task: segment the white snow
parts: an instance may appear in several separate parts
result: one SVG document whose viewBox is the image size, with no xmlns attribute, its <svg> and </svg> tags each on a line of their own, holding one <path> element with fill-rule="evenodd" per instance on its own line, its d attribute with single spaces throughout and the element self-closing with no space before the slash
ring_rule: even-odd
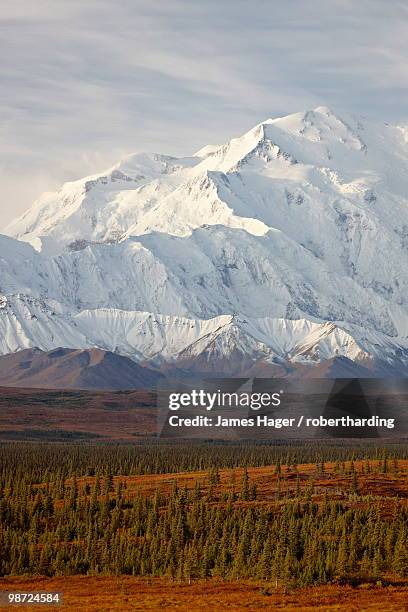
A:
<svg viewBox="0 0 408 612">
<path fill-rule="evenodd" d="M 340 354 L 362 362 L 372 357 L 405 362 L 408 349 L 408 145 L 405 128 L 353 117 L 340 117 L 324 106 L 313 110 L 264 121 L 245 134 L 221 146 L 208 145 L 191 157 L 181 159 L 166 155 L 137 153 L 128 157 L 103 173 L 68 183 L 57 192 L 44 194 L 27 213 L 7 227 L 8 237 L 0 235 L 0 353 L 35 345 L 41 348 L 99 346 L 142 360 L 171 361 L 211 350 L 226 356 L 237 349 L 263 359 L 321 360 Z"/>
</svg>

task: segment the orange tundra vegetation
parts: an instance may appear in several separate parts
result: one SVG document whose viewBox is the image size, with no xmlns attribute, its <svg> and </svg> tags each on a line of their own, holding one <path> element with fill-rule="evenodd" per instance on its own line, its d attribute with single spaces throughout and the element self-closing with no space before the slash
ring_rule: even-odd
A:
<svg viewBox="0 0 408 612">
<path fill-rule="evenodd" d="M 106 576 L 75 576 L 59 578 L 9 578 L 0 580 L 0 590 L 27 592 L 38 591 L 63 592 L 63 604 L 55 608 L 36 606 L 34 610 L 82 610 L 86 612 L 94 612 L 158 610 L 177 610 L 184 612 L 207 610 L 219 611 L 244 610 L 248 611 L 277 609 L 289 612 L 293 610 L 306 612 L 318 610 L 322 611 L 359 611 L 366 610 L 390 612 L 401 612 L 407 610 L 408 581 L 401 581 L 401 584 L 386 587 L 367 584 L 363 584 L 358 587 L 330 585 L 300 588 L 292 590 L 281 587 L 276 588 L 274 583 L 247 581 L 221 581 L 217 579 L 199 580 L 189 583 L 175 583 L 165 579 L 122 576 L 118 577 Z"/>
<path fill-rule="evenodd" d="M 62 590 L 65 599 L 64 608 L 91 610 L 134 610 L 167 608 L 185 610 L 264 609 L 378 610 L 406 610 L 408 597 L 408 461 L 405 443 L 379 448 L 371 443 L 281 446 L 240 443 L 233 445 L 190 444 L 166 445 L 147 443 L 143 445 L 49 444 L 11 443 L 0 446 L 0 569 L 2 590 Z"/>
</svg>

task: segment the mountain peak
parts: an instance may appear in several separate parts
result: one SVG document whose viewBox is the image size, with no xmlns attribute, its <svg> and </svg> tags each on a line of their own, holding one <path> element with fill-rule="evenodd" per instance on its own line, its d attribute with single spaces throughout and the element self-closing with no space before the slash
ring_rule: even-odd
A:
<svg viewBox="0 0 408 612">
<path fill-rule="evenodd" d="M 81 242 L 113 242 L 131 233 L 138 235 L 156 230 L 181 236 L 205 223 L 211 225 L 220 223 L 218 196 L 211 188 L 206 192 L 205 180 L 200 194 L 195 187 L 208 172 L 218 172 L 225 175 L 221 207 L 231 212 L 222 215 L 222 222 L 234 227 L 251 227 L 237 217 L 258 219 L 268 227 L 274 227 L 266 217 L 267 207 L 258 210 L 260 201 L 282 199 L 283 192 L 276 193 L 280 181 L 287 181 L 284 198 L 305 199 L 305 185 L 312 185 L 314 190 L 337 190 L 340 198 L 344 197 L 344 189 L 338 190 L 338 183 L 345 179 L 350 183 L 359 183 L 362 176 L 368 191 L 377 180 L 378 171 L 383 172 L 388 165 L 377 155 L 373 156 L 371 165 L 365 158 L 368 149 L 357 124 L 343 121 L 324 105 L 313 110 L 265 120 L 243 134 L 220 146 L 205 146 L 192 157 L 181 158 L 155 153 L 132 153 L 105 172 L 67 183 L 58 192 L 45 194 L 23 216 L 9 225 L 6 231 L 10 236 L 29 242 L 36 248 L 54 254 Z M 252 183 L 250 188 L 251 198 L 241 197 L 237 176 Z M 368 132 L 374 141 L 372 149 L 387 141 L 382 133 Z M 400 142 L 397 148 L 393 139 L 386 154 L 392 149 L 394 157 L 401 159 Z M 265 179 L 272 181 L 268 189 Z M 324 184 L 329 176 L 330 186 Z M 388 129 L 387 138 L 393 136 Z M 257 204 L 252 203 L 252 193 Z M 400 141 L 403 134 L 398 130 Z"/>
<path fill-rule="evenodd" d="M 333 115 L 335 114 L 333 110 L 329 107 L 324 105 L 321 105 L 317 107 L 312 110 L 316 113 L 319 113 L 328 116 Z"/>
<path fill-rule="evenodd" d="M 83 349 L 96 347 L 127 355 L 136 361 L 177 360 L 182 351 L 186 360 L 196 351 L 224 356 L 225 368 L 232 354 L 239 369 L 253 360 L 283 360 L 311 364 L 342 355 L 357 361 L 383 360 L 402 371 L 408 361 L 408 142 L 400 128 L 337 114 L 325 107 L 264 121 L 221 146 L 204 148 L 190 158 L 138 153 L 129 156 L 105 172 L 64 185 L 58 192 L 41 197 L 32 209 L 8 228 L 9 238 L 0 239 L 1 277 L 0 316 L 1 353 L 36 346 L 50 351 L 55 345 Z"/>
</svg>

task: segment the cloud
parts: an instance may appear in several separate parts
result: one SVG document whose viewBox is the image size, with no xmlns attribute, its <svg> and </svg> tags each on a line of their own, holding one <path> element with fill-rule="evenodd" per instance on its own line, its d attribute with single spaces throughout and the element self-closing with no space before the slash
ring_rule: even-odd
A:
<svg viewBox="0 0 408 612">
<path fill-rule="evenodd" d="M 317 0 L 313 1 L 236 0 L 193 2 L 186 0 L 68 0 L 15 0 L 2 8 L 0 16 L 0 49 L 2 58 L 0 112 L 0 175 L 3 197 L 0 207 L 0 227 L 27 207 L 43 188 L 54 188 L 62 181 L 104 169 L 122 155 L 139 149 L 186 155 L 209 142 L 220 142 L 245 130 L 265 118 L 323 104 L 395 122 L 407 122 L 406 100 L 408 87 L 407 38 L 404 33 L 408 12 L 405 3 L 395 0 Z"/>
</svg>

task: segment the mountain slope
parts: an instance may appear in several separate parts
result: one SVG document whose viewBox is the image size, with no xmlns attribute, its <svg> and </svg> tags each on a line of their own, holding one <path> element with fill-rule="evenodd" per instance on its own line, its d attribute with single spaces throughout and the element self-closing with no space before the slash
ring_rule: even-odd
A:
<svg viewBox="0 0 408 612">
<path fill-rule="evenodd" d="M 17 353 L 0 357 L 0 385 L 7 386 L 29 388 L 93 389 L 107 389 L 111 390 L 151 388 L 162 378 L 160 374 L 139 366 L 127 358 L 97 349 L 77 350 L 59 348 L 52 351 L 44 352 L 37 349 L 24 350 Z"/>
<path fill-rule="evenodd" d="M 405 373 L 408 358 L 408 149 L 406 132 L 398 127 L 353 117 L 340 117 L 325 107 L 265 121 L 224 145 L 205 147 L 189 158 L 144 154 L 132 155 L 104 173 L 65 184 L 58 193 L 43 195 L 27 213 L 7 228 L 8 237 L 0 236 L 0 352 L 7 353 L 30 347 L 48 350 L 58 346 L 81 348 L 97 347 L 131 357 L 135 361 L 184 367 L 235 372 L 274 361 L 319 363 L 342 356 L 364 365 L 376 363 L 381 371 Z"/>
</svg>

